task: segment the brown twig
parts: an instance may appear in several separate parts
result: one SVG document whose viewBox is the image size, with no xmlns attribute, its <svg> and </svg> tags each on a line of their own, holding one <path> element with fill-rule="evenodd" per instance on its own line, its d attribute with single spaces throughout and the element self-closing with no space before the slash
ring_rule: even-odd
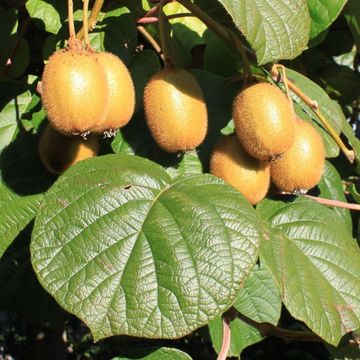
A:
<svg viewBox="0 0 360 360">
<path fill-rule="evenodd" d="M 230 347 L 231 343 L 231 334 L 230 321 L 224 317 L 223 316 L 222 325 L 223 330 L 222 339 L 222 345 L 218 355 L 217 360 L 226 360 Z"/>
<path fill-rule="evenodd" d="M 344 202 L 336 200 L 332 200 L 323 198 L 321 198 L 309 195 L 303 195 L 304 197 L 309 198 L 321 204 L 322 204 L 333 207 L 344 208 L 352 210 L 360 211 L 360 204 L 356 204 Z"/>
<path fill-rule="evenodd" d="M 236 313 L 237 318 L 238 318 L 247 324 L 257 329 L 262 337 L 273 336 L 284 339 L 284 340 L 293 341 L 318 342 L 323 342 L 322 338 L 315 334 L 310 332 L 299 331 L 284 329 L 278 327 L 270 323 L 266 322 L 260 323 L 253 320 L 249 318 L 243 314 L 239 312 Z"/>
<path fill-rule="evenodd" d="M 69 35 L 69 43 L 71 43 L 75 38 L 75 28 L 74 24 L 73 7 L 73 0 L 68 0 L 68 11 Z"/>
<path fill-rule="evenodd" d="M 96 25 L 97 19 L 103 5 L 104 1 L 105 0 L 95 0 L 91 13 L 88 19 L 88 31 L 92 31 Z M 76 35 L 77 38 L 81 40 L 84 36 L 84 25 L 78 32 Z"/>
<path fill-rule="evenodd" d="M 31 18 L 28 16 L 22 25 L 21 29 L 17 35 L 16 43 L 15 44 L 8 59 L 1 72 L 1 74 L 2 74 L 6 75 L 11 66 L 12 62 L 16 54 L 19 49 L 21 43 L 31 21 Z"/>
<path fill-rule="evenodd" d="M 317 103 L 305 95 L 292 81 L 289 80 L 287 81 L 289 89 L 295 93 L 305 104 L 307 104 L 320 120 L 323 125 L 328 132 L 332 137 L 351 164 L 355 159 L 355 155 L 353 150 L 348 149 L 341 139 L 339 135 L 335 131 L 331 125 L 321 112 Z M 272 75 L 277 77 L 281 75 L 280 74 L 277 68 L 277 64 L 275 64 L 271 70 Z"/>
<path fill-rule="evenodd" d="M 150 44 L 162 59 L 163 61 L 164 59 L 164 55 L 163 57 L 162 51 L 160 46 L 157 42 L 152 36 L 143 26 L 139 25 L 138 24 L 137 29 L 144 37 Z"/>
<path fill-rule="evenodd" d="M 155 23 L 159 21 L 159 18 L 155 16 L 149 17 L 144 16 L 144 17 L 139 18 L 136 23 L 139 24 L 146 24 Z M 194 17 L 194 15 L 190 13 L 177 13 L 179 14 L 174 14 L 165 16 L 164 18 L 168 20 L 176 19 L 177 18 L 190 17 Z"/>
</svg>

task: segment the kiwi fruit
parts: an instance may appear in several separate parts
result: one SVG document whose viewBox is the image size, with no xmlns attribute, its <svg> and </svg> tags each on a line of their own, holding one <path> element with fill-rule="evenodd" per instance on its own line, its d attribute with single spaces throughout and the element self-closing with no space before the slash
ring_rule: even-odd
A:
<svg viewBox="0 0 360 360">
<path fill-rule="evenodd" d="M 254 158 L 247 154 L 234 134 L 230 136 L 222 136 L 219 140 L 214 149 L 210 161 L 210 173 L 221 178 L 225 181 L 233 186 L 241 192 L 250 203 L 256 204 L 265 197 L 269 188 L 270 180 L 270 165 L 268 162 Z"/>
<path fill-rule="evenodd" d="M 238 93 L 233 102 L 233 118 L 237 135 L 244 149 L 253 157 L 264 160 L 269 160 L 281 154 L 290 148 L 294 140 L 295 132 L 295 116 L 291 102 L 277 86 L 264 82 L 250 85 Z"/>
<path fill-rule="evenodd" d="M 105 118 L 100 123 L 100 121 L 93 127 L 92 131 L 99 133 L 104 133 L 110 136 L 113 135 L 115 130 L 127 124 L 133 115 L 135 106 L 135 92 L 133 82 L 129 72 L 124 63 L 116 56 L 107 52 L 102 52 L 94 54 L 97 60 L 103 68 L 105 73 L 109 92 Z"/>
<path fill-rule="evenodd" d="M 42 77 L 42 102 L 50 122 L 55 129 L 64 134 L 79 134 L 90 132 L 95 124 L 104 120 L 107 103 L 108 93 L 108 86 L 104 70 L 97 60 L 94 53 L 91 51 L 80 49 L 63 49 L 56 52 L 50 57 L 48 62 L 45 66 Z"/>
<path fill-rule="evenodd" d="M 196 79 L 189 71 L 181 69 L 167 69 L 166 68 L 155 73 L 146 86 L 144 92 L 144 104 L 145 116 L 148 126 L 153 137 L 157 144 L 164 150 L 171 153 L 182 152 L 195 148 L 202 143 L 206 135 L 208 122 L 207 109 L 204 99 L 203 93 Z"/>
<path fill-rule="evenodd" d="M 86 140 L 77 136 L 66 136 L 58 132 L 49 124 L 47 124 L 40 136 L 38 147 L 40 158 L 46 169 L 50 172 L 58 175 L 65 171 L 67 168 L 79 161 L 87 158 L 96 156 L 99 149 L 99 141 L 97 135 L 93 134 L 89 135 Z"/>
<path fill-rule="evenodd" d="M 325 162 L 325 148 L 321 136 L 311 124 L 300 119 L 297 119 L 295 137 L 293 145 L 279 158 L 271 163 L 271 177 L 274 184 L 279 190 L 287 192 L 296 192 L 310 189 L 317 185 L 321 178 L 324 170 Z"/>
</svg>

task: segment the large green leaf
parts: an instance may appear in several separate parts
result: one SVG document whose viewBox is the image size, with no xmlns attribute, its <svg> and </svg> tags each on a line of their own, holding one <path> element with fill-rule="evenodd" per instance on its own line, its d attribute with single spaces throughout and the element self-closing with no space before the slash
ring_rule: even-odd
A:
<svg viewBox="0 0 360 360">
<path fill-rule="evenodd" d="M 271 225 L 271 229 L 262 242 L 260 260 L 265 262 L 272 273 L 282 295 L 283 302 L 291 314 L 297 319 L 304 321 L 308 327 L 330 344 L 337 345 L 344 334 L 359 327 L 360 323 L 360 250 L 343 221 L 336 213 L 324 206 L 306 199 L 299 199 L 292 203 L 273 202 L 269 204 L 260 203 L 259 207 L 265 206 L 260 213 L 267 218 Z"/>
<path fill-rule="evenodd" d="M 273 279 L 271 274 L 264 264 L 260 266 L 256 266 L 250 274 L 243 287 L 240 291 L 233 306 L 241 313 L 255 321 L 260 322 L 268 322 L 276 325 L 279 321 L 281 310 L 281 300 L 279 291 Z M 236 318 L 231 323 L 231 342 L 228 356 L 233 356 L 238 357 L 245 348 L 263 339 L 260 333 L 253 327 Z M 219 352 L 222 344 L 222 319 L 218 318 L 209 324 L 209 329 L 215 351 Z"/>
<path fill-rule="evenodd" d="M 58 11 L 54 6 L 54 5 L 46 1 L 42 0 L 28 0 L 25 4 L 27 10 L 31 18 L 38 20 L 48 33 L 49 32 L 55 34 L 57 34 L 61 27 L 61 22 L 60 15 Z"/>
<path fill-rule="evenodd" d="M 346 137 L 351 147 L 354 152 L 356 161 L 356 170 L 357 174 L 360 174 L 360 140 L 355 136 L 354 131 L 351 126 L 345 118 L 343 118 L 342 127 L 342 132 Z"/>
<path fill-rule="evenodd" d="M 31 232 L 31 224 L 21 232 L 7 249 L 0 259 L 0 310 L 14 313 L 21 319 L 26 319 L 27 321 L 43 323 L 55 325 L 64 321 L 66 315 L 51 296 L 41 287 L 31 266 L 29 249 Z"/>
<path fill-rule="evenodd" d="M 318 103 L 321 111 L 335 131 L 338 135 L 340 133 L 342 126 L 342 122 L 345 117 L 338 103 L 330 99 L 329 97 L 323 89 L 305 76 L 291 69 L 287 69 L 286 72 L 289 79 L 294 82 L 297 87 L 310 98 Z M 323 139 L 326 150 L 326 157 L 335 157 L 339 154 L 339 149 L 336 143 L 330 135 L 324 128 L 320 121 L 310 108 L 295 95 L 296 94 L 291 93 L 295 101 L 295 109 L 299 117 L 305 120 L 308 120 L 312 122 L 320 133 Z"/>
<path fill-rule="evenodd" d="M 344 191 L 341 178 L 335 167 L 330 163 L 326 162 L 325 170 L 322 178 L 318 185 L 320 192 L 320 196 L 327 199 L 342 201 L 343 202 L 347 202 Z M 352 222 L 351 215 L 349 210 L 344 208 L 334 207 L 333 210 L 342 218 L 348 229 L 351 234 L 352 232 Z"/>
<path fill-rule="evenodd" d="M 294 0 L 290 1 L 282 0 L 218 0 L 225 8 L 232 17 L 234 22 L 238 28 L 244 35 L 256 53 L 259 65 L 271 62 L 276 62 L 281 59 L 292 59 L 299 55 L 306 47 L 309 38 L 310 24 L 310 18 L 306 2 L 305 0 Z"/>
<path fill-rule="evenodd" d="M 0 178 L 0 258 L 8 247 L 23 229 L 29 224 L 36 214 L 43 196 L 42 192 L 48 188 L 53 179 L 44 171 L 37 154 L 37 137 L 27 134 L 20 133 L 17 137 L 14 143 L 10 144 L 1 154 L 0 165 L 1 169 Z"/>
<path fill-rule="evenodd" d="M 110 335 L 123 334 L 145 337 L 173 338 L 185 335 L 223 313 L 233 303 L 241 285 L 251 270 L 257 258 L 259 240 L 261 234 L 256 213 L 251 206 L 239 192 L 219 179 L 210 175 L 197 175 L 180 177 L 172 180 L 160 165 L 136 156 L 112 154 L 80 162 L 69 169 L 46 194 L 43 204 L 36 218 L 31 246 L 32 263 L 41 283 L 63 308 L 81 318 L 90 328 L 96 341 Z"/>
<path fill-rule="evenodd" d="M 314 38 L 331 25 L 331 24 L 337 17 L 340 13 L 347 1 L 348 0 L 334 0 L 330 1 L 324 0 L 307 0 L 307 2 L 311 18 L 311 22 L 310 39 Z"/>
<path fill-rule="evenodd" d="M 180 350 L 173 348 L 162 347 L 162 348 L 151 350 L 146 350 L 142 351 L 140 350 L 134 351 L 134 356 L 126 357 L 116 357 L 111 360 L 129 360 L 133 359 L 156 360 L 191 360 L 190 356 Z M 146 355 L 144 354 L 149 353 Z"/>
</svg>

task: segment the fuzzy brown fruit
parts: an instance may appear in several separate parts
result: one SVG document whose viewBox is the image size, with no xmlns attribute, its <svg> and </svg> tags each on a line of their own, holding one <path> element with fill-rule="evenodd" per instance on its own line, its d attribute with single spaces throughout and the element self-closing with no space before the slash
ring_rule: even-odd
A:
<svg viewBox="0 0 360 360">
<path fill-rule="evenodd" d="M 255 204 L 262 200 L 266 195 L 269 188 L 270 180 L 270 166 L 268 162 L 256 159 L 247 154 L 239 142 L 236 136 L 222 136 L 216 145 L 213 151 L 210 162 L 210 173 L 219 177 L 233 186 L 241 192 L 247 199 L 250 203 Z"/>
<path fill-rule="evenodd" d="M 135 92 L 133 82 L 129 72 L 124 63 L 116 56 L 107 52 L 101 52 L 94 55 L 105 71 L 109 93 L 108 98 L 108 103 L 106 109 L 106 115 L 103 121 L 97 123 L 92 130 L 97 133 L 107 133 L 108 135 L 112 135 L 113 131 L 127 124 L 130 120 L 134 112 L 135 104 Z"/>
<path fill-rule="evenodd" d="M 50 122 L 55 129 L 60 132 L 66 134 L 79 134 L 91 131 L 95 124 L 103 121 L 105 115 L 104 110 L 107 104 L 108 88 L 104 70 L 96 59 L 94 53 L 86 50 L 68 49 L 64 49 L 56 52 L 50 57 L 48 62 L 45 66 L 42 78 L 42 102 Z"/>
<path fill-rule="evenodd" d="M 240 92 L 235 98 L 233 104 L 233 118 L 237 134 L 240 141 L 245 150 L 251 155 L 256 158 L 264 160 L 268 160 L 281 154 L 290 148 L 294 140 L 295 128 L 295 115 L 291 103 L 282 92 L 279 88 L 268 83 L 263 82 L 251 85 Z"/>
<path fill-rule="evenodd" d="M 96 156 L 99 149 L 99 143 L 97 135 L 89 135 L 86 140 L 80 137 L 73 137 L 66 136 L 58 132 L 51 127 L 48 123 L 40 136 L 38 150 L 39 148 L 39 154 L 43 164 L 49 172 L 56 174 L 60 174 L 66 170 L 69 167 L 79 161 L 87 158 Z"/>
<path fill-rule="evenodd" d="M 319 183 L 323 173 L 325 164 L 325 148 L 321 136 L 312 125 L 302 120 L 298 119 L 296 122 L 296 130 L 294 144 L 282 156 L 271 163 L 271 177 L 273 182 L 279 190 L 287 192 L 293 192 L 310 189 Z"/>
<path fill-rule="evenodd" d="M 154 139 L 159 146 L 167 152 L 174 153 L 189 150 L 194 148 L 201 144 L 206 136 L 208 123 L 207 110 L 202 91 L 195 77 L 189 71 L 177 69 L 172 70 L 164 69 L 156 73 L 150 80 L 146 86 L 144 92 L 144 106 L 146 121 Z"/>
</svg>

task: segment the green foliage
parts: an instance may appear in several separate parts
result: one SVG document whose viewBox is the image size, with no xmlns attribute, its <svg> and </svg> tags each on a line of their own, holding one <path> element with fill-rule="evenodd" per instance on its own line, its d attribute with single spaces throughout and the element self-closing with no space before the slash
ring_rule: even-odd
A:
<svg viewBox="0 0 360 360">
<path fill-rule="evenodd" d="M 254 346 L 262 347 L 263 334 L 248 322 L 268 323 L 282 328 L 282 332 L 298 329 L 298 334 L 316 334 L 328 343 L 323 349 L 333 359 L 353 358 L 357 353 L 347 338 L 360 327 L 360 284 L 359 217 L 351 203 L 360 203 L 359 184 L 360 167 L 359 86 L 360 16 L 358 0 L 178 0 L 165 5 L 165 31 L 160 35 L 155 2 L 148 0 L 105 2 L 90 35 L 90 44 L 94 51 L 109 51 L 121 58 L 130 71 L 135 86 L 136 102 L 133 119 L 110 139 L 100 139 L 101 148 L 97 157 L 75 164 L 57 179 L 46 171 L 38 154 L 39 135 L 47 121 L 41 101 L 41 78 L 44 64 L 53 52 L 68 45 L 69 32 L 66 0 L 27 0 L 24 7 L 10 0 L 0 4 L 0 302 L 0 311 L 10 312 L 27 321 L 59 328 L 72 313 L 90 329 L 89 338 L 99 342 L 96 349 L 111 349 L 104 358 L 123 359 L 206 359 L 219 353 L 224 341 L 223 317 L 235 310 L 249 319 L 231 318 L 231 332 L 228 356 L 239 357 Z M 321 182 L 309 192 L 314 197 L 328 200 L 330 207 L 295 194 L 281 195 L 272 186 L 264 200 L 254 209 L 237 190 L 208 173 L 211 154 L 221 134 L 233 134 L 232 103 L 235 95 L 243 88 L 248 67 L 255 76 L 275 83 L 285 92 L 284 82 L 273 77 L 271 66 L 280 61 L 285 67 L 287 78 L 312 101 L 312 105 L 296 90 L 288 90 L 297 116 L 313 124 L 322 136 L 328 157 Z M 147 127 L 143 105 L 143 91 L 150 78 L 164 66 L 155 42 L 167 44 L 174 64 L 188 69 L 196 78 L 204 94 L 209 120 L 206 138 L 198 148 L 179 154 L 168 154 L 157 146 Z M 74 1 L 75 31 L 82 29 L 82 1 Z M 355 164 L 348 164 L 335 133 L 354 154 Z M 335 132 L 331 134 L 316 113 L 314 103 Z M 126 345 L 122 353 L 113 343 Z M 163 97 L 164 111 L 169 98 Z"/>
</svg>

